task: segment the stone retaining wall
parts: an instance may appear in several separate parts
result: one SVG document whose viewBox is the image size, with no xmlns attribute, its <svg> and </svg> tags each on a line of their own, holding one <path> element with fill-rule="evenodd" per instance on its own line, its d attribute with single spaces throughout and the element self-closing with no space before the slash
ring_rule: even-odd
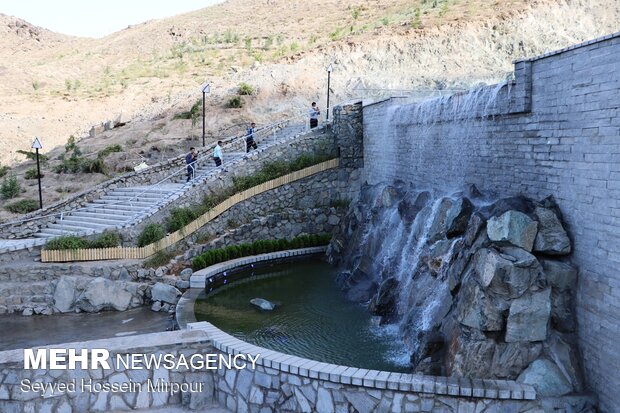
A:
<svg viewBox="0 0 620 413">
<path fill-rule="evenodd" d="M 224 168 L 215 178 L 193 186 L 191 190 L 187 191 L 172 203 L 162 208 L 136 225 L 121 231 L 124 246 L 134 245 L 141 231 L 148 224 L 165 222 L 173 208 L 191 207 L 201 203 L 205 196 L 221 193 L 225 189 L 232 187 L 234 177 L 253 175 L 261 169 L 264 162 L 276 161 L 290 162 L 305 154 L 310 155 L 323 154 L 336 157 L 336 150 L 334 136 L 330 133 L 317 132 L 289 142 L 285 144 L 268 147 L 263 154 L 260 148 L 245 159 L 236 164 L 232 170 Z M 320 178 L 311 177 L 275 190 L 275 195 L 269 194 L 256 196 L 257 201 L 244 202 L 244 206 L 254 208 L 254 213 L 257 217 L 263 212 L 270 212 L 274 208 L 279 209 L 298 206 L 304 208 L 316 206 L 317 202 L 312 202 L 311 197 L 317 195 L 307 195 L 313 191 L 319 189 L 316 185 L 325 184 L 326 188 L 319 188 L 325 193 L 329 193 L 329 200 L 336 200 L 336 191 L 351 187 L 348 183 L 351 170 L 338 173 L 325 172 L 330 175 L 319 174 Z M 301 193 L 304 198 L 303 202 L 292 197 L 291 191 Z M 354 188 L 346 190 L 343 195 L 351 196 L 355 192 Z M 269 202 L 265 207 L 260 201 L 270 200 L 277 197 L 274 202 Z M 285 192 L 288 199 L 279 198 Z M 234 208 L 239 212 L 245 208 Z"/>
<path fill-rule="evenodd" d="M 176 405 L 206 412 L 214 400 L 233 411 L 272 412 L 347 412 L 370 413 L 378 411 L 405 411 L 470 413 L 511 412 L 538 412 L 543 407 L 579 411 L 589 401 L 582 399 L 538 400 L 532 387 L 505 381 L 474 381 L 375 371 L 321 363 L 264 349 L 242 342 L 206 323 L 191 324 L 191 330 L 149 334 L 85 342 L 54 345 L 48 348 L 108 349 L 113 360 L 128 354 L 171 354 L 175 357 L 197 354 L 228 355 L 239 354 L 259 355 L 257 367 L 237 370 L 222 368 L 215 370 L 183 368 L 169 370 L 162 368 L 129 369 L 119 368 L 112 362 L 112 369 L 51 370 L 47 369 L 25 370 L 23 349 L 0 352 L 0 411 L 5 413 L 40 412 L 62 413 L 70 411 L 83 412 L 127 411 Z M 33 383 L 79 383 L 125 386 L 128 391 L 71 391 L 43 394 L 22 389 L 24 378 Z M 186 391 L 137 391 L 138 385 L 145 389 L 158 380 L 174 383 L 194 383 L 193 388 Z"/>
<path fill-rule="evenodd" d="M 371 183 L 405 180 L 419 189 L 437 189 L 449 194 L 471 184 L 502 197 L 520 193 L 538 200 L 553 194 L 561 209 L 574 241 L 573 261 L 581 268 L 577 297 L 577 310 L 580 342 L 589 385 L 599 395 L 603 411 L 614 412 L 620 404 L 620 350 L 619 307 L 620 290 L 620 90 L 620 32 L 607 37 L 535 58 L 518 62 L 515 66 L 515 82 L 448 98 L 441 98 L 419 104 L 402 105 L 389 101 L 367 106 L 363 111 L 364 135 L 364 179 Z"/>
</svg>

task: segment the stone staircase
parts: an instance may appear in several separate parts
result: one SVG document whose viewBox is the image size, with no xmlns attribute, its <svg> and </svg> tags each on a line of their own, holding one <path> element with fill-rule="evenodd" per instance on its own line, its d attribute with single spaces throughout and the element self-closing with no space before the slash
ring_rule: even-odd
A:
<svg viewBox="0 0 620 413">
<path fill-rule="evenodd" d="M 116 188 L 76 210 L 65 212 L 54 222 L 33 235 L 33 238 L 10 240 L 0 240 L 0 252 L 11 251 L 43 245 L 48 240 L 55 237 L 69 235 L 88 235 L 130 226 L 136 224 L 176 199 L 198 182 L 202 182 L 219 172 L 211 158 L 212 149 L 200 155 L 193 179 L 188 183 L 185 170 L 180 170 L 165 182 L 156 185 Z M 257 135 L 259 150 L 281 143 L 282 139 L 298 135 L 306 130 L 306 126 L 302 124 L 291 124 L 262 135 Z M 244 139 L 237 139 L 224 145 L 223 151 L 224 157 L 223 167 L 228 169 L 246 156 Z"/>
<path fill-rule="evenodd" d="M 71 235 L 89 232 L 98 232 L 123 226 L 131 222 L 133 218 L 145 215 L 151 211 L 156 211 L 160 206 L 164 205 L 169 198 L 183 190 L 184 184 L 168 184 L 155 187 L 136 187 L 118 188 L 106 194 L 99 199 L 95 200 L 79 210 L 62 215 L 62 219 L 50 225 L 34 235 L 37 238 L 48 238 L 65 235 Z"/>
</svg>

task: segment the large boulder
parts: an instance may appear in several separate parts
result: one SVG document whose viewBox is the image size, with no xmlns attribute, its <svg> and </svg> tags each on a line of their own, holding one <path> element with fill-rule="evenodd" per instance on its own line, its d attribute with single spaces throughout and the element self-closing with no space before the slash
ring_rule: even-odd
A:
<svg viewBox="0 0 620 413">
<path fill-rule="evenodd" d="M 483 331 L 501 331 L 504 326 L 504 321 L 502 305 L 494 300 L 484 292 L 482 288 L 470 277 L 465 281 L 458 299 L 457 310 L 457 319 L 463 325 Z"/>
<path fill-rule="evenodd" d="M 462 197 L 457 200 L 449 211 L 446 219 L 447 235 L 449 239 L 463 234 L 467 229 L 469 221 L 474 209 L 473 205 L 469 199 L 465 197 Z"/>
<path fill-rule="evenodd" d="M 432 219 L 427 235 L 428 243 L 433 243 L 445 237 L 447 232 L 447 225 L 448 213 L 453 206 L 454 201 L 450 198 L 446 197 L 439 201 L 439 204 L 433 206 L 434 216 L 431 217 Z"/>
<path fill-rule="evenodd" d="M 152 287 L 151 292 L 151 297 L 152 301 L 159 301 L 171 304 L 176 304 L 181 296 L 181 292 L 173 286 L 164 283 L 158 282 Z"/>
<path fill-rule="evenodd" d="M 536 360 L 525 370 L 517 377 L 517 382 L 531 385 L 536 389 L 538 396 L 545 397 L 560 397 L 573 391 L 571 384 L 566 379 L 554 362 L 544 358 Z"/>
<path fill-rule="evenodd" d="M 90 282 L 85 290 L 80 296 L 76 302 L 76 307 L 85 312 L 97 312 L 112 309 L 119 311 L 124 311 L 129 308 L 132 300 L 132 294 L 124 288 L 126 283 L 115 282 L 105 278 L 97 278 Z"/>
<path fill-rule="evenodd" d="M 522 249 L 514 247 L 506 247 L 499 251 L 489 248 L 482 249 L 477 252 L 475 256 L 475 271 L 482 286 L 495 294 L 511 298 L 518 298 L 533 284 L 536 279 L 542 275 L 542 268 L 535 257 L 533 255 Z"/>
<path fill-rule="evenodd" d="M 76 278 L 67 276 L 62 276 L 57 283 L 55 288 L 54 295 L 54 306 L 56 310 L 63 313 L 71 311 L 74 309 L 74 305 L 76 289 Z"/>
<path fill-rule="evenodd" d="M 398 287 L 398 281 L 393 277 L 389 277 L 381 283 L 377 294 L 370 303 L 369 308 L 372 314 L 382 317 L 382 322 L 388 322 L 393 321 L 397 311 Z"/>
<path fill-rule="evenodd" d="M 459 334 L 453 337 L 449 350 L 452 353 L 447 356 L 447 374 L 471 378 L 498 379 L 514 380 L 534 360 L 540 356 L 543 346 L 539 343 L 498 343 L 492 339 L 477 339 L 468 332 Z"/>
<path fill-rule="evenodd" d="M 530 293 L 512 301 L 508 317 L 505 340 L 506 342 L 533 341 L 544 341 L 547 337 L 549 320 L 551 311 L 550 294 L 551 290 L 548 288 L 544 290 Z"/>
<path fill-rule="evenodd" d="M 559 219 L 553 210 L 547 208 L 537 207 L 534 212 L 539 223 L 538 229 L 538 233 L 535 240 L 534 251 L 551 255 L 568 255 L 571 251 L 571 245 L 570 240 Z"/>
<path fill-rule="evenodd" d="M 425 191 L 416 195 L 415 194 L 407 195 L 404 199 L 399 202 L 398 207 L 398 211 L 401 218 L 405 223 L 409 224 L 414 221 L 416 216 L 423 208 L 427 206 L 431 198 L 431 194 Z"/>
<path fill-rule="evenodd" d="M 555 363 L 566 379 L 570 383 L 574 390 L 579 391 L 583 390 L 583 379 L 580 361 L 580 356 L 578 353 L 576 344 L 572 342 L 573 346 L 558 333 L 553 332 L 546 344 L 546 350 L 549 356 Z"/>
<path fill-rule="evenodd" d="M 574 311 L 574 292 L 576 287 L 578 270 L 570 264 L 558 261 L 550 260 L 542 260 L 542 264 L 546 277 L 548 283 L 551 287 L 551 319 L 553 327 L 559 331 L 564 332 L 574 332 L 576 329 L 576 319 Z"/>
<path fill-rule="evenodd" d="M 538 223 L 525 214 L 517 211 L 511 210 L 498 217 L 492 217 L 487 223 L 487 233 L 490 240 L 497 243 L 508 244 L 519 247 L 531 252 L 533 247 L 538 229 Z"/>
</svg>

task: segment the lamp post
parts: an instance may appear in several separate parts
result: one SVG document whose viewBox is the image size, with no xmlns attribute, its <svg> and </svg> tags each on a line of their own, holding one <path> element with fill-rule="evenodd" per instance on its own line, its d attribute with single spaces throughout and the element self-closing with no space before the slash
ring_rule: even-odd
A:
<svg viewBox="0 0 620 413">
<path fill-rule="evenodd" d="M 42 147 L 41 143 L 38 137 L 35 137 L 35 138 L 32 144 L 32 148 L 35 149 L 36 153 L 37 169 L 38 187 L 39 193 L 40 209 L 44 208 L 43 207 L 42 197 L 41 178 L 40 168 L 39 151 Z"/>
<path fill-rule="evenodd" d="M 331 63 L 327 68 L 328 77 L 327 86 L 327 103 L 326 120 L 329 121 L 329 115 L 330 97 L 330 83 L 331 73 L 333 69 L 333 67 Z"/>
<path fill-rule="evenodd" d="M 204 148 L 205 144 L 205 122 L 206 98 L 206 94 L 210 92 L 210 85 L 211 84 L 207 83 L 206 84 L 202 86 L 202 145 Z"/>
</svg>

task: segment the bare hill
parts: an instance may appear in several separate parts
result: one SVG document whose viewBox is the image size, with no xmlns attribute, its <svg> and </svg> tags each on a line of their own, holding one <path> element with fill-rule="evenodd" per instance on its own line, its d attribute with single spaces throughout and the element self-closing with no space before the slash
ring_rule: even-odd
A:
<svg viewBox="0 0 620 413">
<path fill-rule="evenodd" d="M 510 72 L 512 59 L 533 55 L 620 30 L 620 3 L 615 0 L 355 0 L 344 1 L 230 0 L 225 3 L 178 16 L 134 26 L 101 39 L 83 39 L 58 34 L 0 14 L 0 125 L 1 163 L 9 164 L 26 190 L 23 197 L 34 198 L 35 180 L 23 180 L 23 175 L 33 164 L 15 150 L 29 148 L 33 137 L 39 135 L 52 159 L 45 167 L 46 204 L 107 178 L 104 174 L 85 174 L 74 180 L 71 175 L 53 173 L 70 135 L 85 136 L 92 126 L 111 119 L 131 120 L 126 126 L 82 139 L 78 145 L 84 156 L 94 158 L 101 149 L 114 144 L 122 145 L 123 152 L 107 158 L 109 175 L 117 173 L 145 158 L 151 161 L 181 153 L 188 145 L 198 143 L 199 128 L 189 120 L 174 119 L 178 113 L 188 110 L 200 95 L 198 87 L 207 79 L 213 87 L 207 103 L 209 136 L 240 132 L 242 123 L 254 119 L 260 124 L 303 110 L 311 99 L 324 105 L 325 67 L 333 62 L 333 102 L 353 97 L 388 95 L 394 90 L 465 88 L 480 82 L 495 82 Z M 226 103 L 243 81 L 255 89 L 254 96 L 244 96 L 245 106 L 241 109 L 228 109 Z"/>
</svg>

